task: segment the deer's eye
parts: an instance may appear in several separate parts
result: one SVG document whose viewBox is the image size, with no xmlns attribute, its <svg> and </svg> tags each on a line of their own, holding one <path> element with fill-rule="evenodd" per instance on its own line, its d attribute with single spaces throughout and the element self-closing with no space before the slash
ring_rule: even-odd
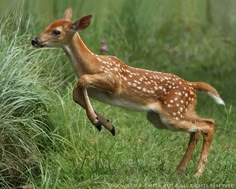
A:
<svg viewBox="0 0 236 189">
<path fill-rule="evenodd" d="M 62 32 L 56 29 L 54 29 L 53 31 L 52 29 L 52 34 L 56 36 L 60 35 L 61 33 Z"/>
</svg>

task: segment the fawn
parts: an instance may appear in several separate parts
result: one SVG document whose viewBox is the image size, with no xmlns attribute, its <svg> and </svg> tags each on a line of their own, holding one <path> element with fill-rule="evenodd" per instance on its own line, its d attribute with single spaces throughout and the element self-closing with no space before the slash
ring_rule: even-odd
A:
<svg viewBox="0 0 236 189">
<path fill-rule="evenodd" d="M 65 52 L 73 64 L 74 70 L 78 78 L 77 84 L 73 91 L 73 100 L 86 110 L 87 116 L 93 125 L 100 131 L 102 126 L 108 129 L 115 136 L 115 129 L 108 119 L 107 119 L 93 109 L 89 97 L 93 98 L 102 102 L 134 110 L 147 112 L 147 118 L 156 128 L 163 129 L 168 129 L 174 131 L 182 131 L 190 133 L 190 140 L 186 151 L 177 168 L 178 173 L 183 173 L 188 162 L 201 135 L 203 136 L 203 144 L 201 154 L 197 166 L 195 176 L 200 176 L 204 170 L 207 160 L 209 149 L 213 139 L 214 129 L 215 123 L 213 119 L 200 118 L 194 111 L 197 101 L 196 91 L 201 91 L 206 92 L 219 104 L 224 104 L 216 89 L 204 82 L 190 82 L 170 73 L 164 73 L 131 67 L 125 64 L 116 57 L 112 56 L 97 55 L 91 52 L 84 43 L 77 32 L 86 29 L 89 25 L 92 17 L 91 15 L 85 16 L 72 23 L 72 9 L 69 8 L 64 11 L 64 17 L 50 24 L 39 36 L 32 39 L 32 45 L 39 48 L 48 47 L 61 47 Z"/>
</svg>

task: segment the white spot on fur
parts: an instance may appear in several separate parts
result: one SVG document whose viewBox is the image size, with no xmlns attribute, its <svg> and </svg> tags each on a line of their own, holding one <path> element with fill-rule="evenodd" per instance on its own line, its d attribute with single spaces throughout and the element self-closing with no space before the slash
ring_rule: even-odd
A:
<svg viewBox="0 0 236 189">
<path fill-rule="evenodd" d="M 116 67 L 115 66 L 114 71 L 118 71 L 118 68 Z"/>
<path fill-rule="evenodd" d="M 135 87 L 138 85 L 135 83 L 133 83 L 132 86 Z"/>
</svg>

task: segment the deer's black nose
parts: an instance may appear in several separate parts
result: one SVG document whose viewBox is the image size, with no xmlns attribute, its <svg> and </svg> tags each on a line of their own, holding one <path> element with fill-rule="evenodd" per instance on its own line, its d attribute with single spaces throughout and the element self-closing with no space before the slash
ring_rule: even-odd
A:
<svg viewBox="0 0 236 189">
<path fill-rule="evenodd" d="M 36 37 L 34 37 L 31 42 L 32 46 L 37 47 L 38 45 L 38 38 Z"/>
</svg>

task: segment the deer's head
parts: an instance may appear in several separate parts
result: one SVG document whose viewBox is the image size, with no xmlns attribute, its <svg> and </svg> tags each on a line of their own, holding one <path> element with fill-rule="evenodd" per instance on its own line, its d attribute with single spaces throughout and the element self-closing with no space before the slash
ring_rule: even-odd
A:
<svg viewBox="0 0 236 189">
<path fill-rule="evenodd" d="M 63 46 L 69 43 L 72 39 L 75 33 L 79 31 L 83 30 L 89 26 L 92 16 L 92 15 L 85 16 L 81 18 L 74 22 L 72 22 L 72 10 L 73 9 L 69 8 L 65 10 L 63 18 L 56 21 L 52 23 L 48 26 L 46 28 L 39 36 L 33 38 L 31 42 L 32 46 L 39 48 L 46 47 L 58 47 Z"/>
</svg>

